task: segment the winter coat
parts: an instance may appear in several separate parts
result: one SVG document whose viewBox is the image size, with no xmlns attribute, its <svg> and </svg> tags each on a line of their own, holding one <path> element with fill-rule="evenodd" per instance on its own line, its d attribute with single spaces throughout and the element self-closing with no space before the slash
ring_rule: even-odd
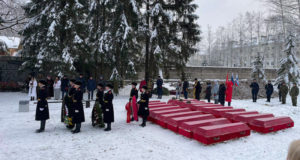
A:
<svg viewBox="0 0 300 160">
<path fill-rule="evenodd" d="M 97 87 L 96 82 L 94 79 L 89 79 L 87 85 L 87 90 L 90 91 L 94 91 L 96 88 Z"/>
<path fill-rule="evenodd" d="M 299 94 L 299 88 L 297 86 L 293 86 L 291 90 L 290 91 L 290 96 L 293 97 L 297 97 Z"/>
<path fill-rule="evenodd" d="M 59 79 L 56 83 L 55 81 L 53 85 L 54 89 L 60 89 L 61 87 L 61 81 Z"/>
<path fill-rule="evenodd" d="M 162 88 L 163 84 L 163 80 L 161 79 L 157 79 L 156 86 L 157 84 L 157 88 Z"/>
<path fill-rule="evenodd" d="M 72 122 L 75 123 L 80 123 L 85 121 L 84 110 L 82 101 L 83 97 L 83 91 L 82 93 L 81 89 L 78 89 L 77 91 L 76 89 L 73 97 L 73 104 L 74 110 Z"/>
<path fill-rule="evenodd" d="M 214 99 L 217 100 L 219 99 L 219 84 L 216 82 L 213 87 L 212 90 L 212 94 Z"/>
<path fill-rule="evenodd" d="M 141 98 L 139 102 L 137 103 L 139 103 L 139 107 L 138 114 L 140 116 L 145 117 L 149 116 L 149 106 L 148 108 L 149 100 L 149 96 L 148 92 L 143 93 L 141 94 Z"/>
<path fill-rule="evenodd" d="M 69 80 L 67 79 L 62 79 L 61 82 L 61 91 L 67 92 L 69 87 Z"/>
<path fill-rule="evenodd" d="M 68 111 L 69 118 L 70 117 L 72 117 L 74 113 L 74 111 L 73 100 L 76 89 L 72 87 L 71 87 L 68 92 L 68 94 L 65 98 L 65 103 L 67 107 Z"/>
<path fill-rule="evenodd" d="M 189 82 L 188 81 L 184 81 L 183 86 L 183 91 L 187 91 L 189 88 Z"/>
<path fill-rule="evenodd" d="M 252 92 L 253 94 L 257 94 L 259 91 L 259 86 L 257 82 L 252 82 L 250 86 L 251 89 L 252 87 Z"/>
<path fill-rule="evenodd" d="M 206 93 L 205 98 L 206 99 L 210 99 L 212 94 L 211 92 L 212 88 L 211 84 L 208 84 L 205 92 Z"/>
<path fill-rule="evenodd" d="M 54 87 L 53 89 L 54 81 L 51 79 L 47 79 L 47 85 L 48 97 L 53 97 L 54 95 Z"/>
<path fill-rule="evenodd" d="M 130 99 L 129 100 L 131 101 L 134 95 L 135 96 L 137 100 L 138 98 L 138 90 L 136 88 L 132 88 L 130 94 Z"/>
<path fill-rule="evenodd" d="M 82 77 L 83 78 L 78 77 L 76 80 L 81 82 L 82 83 L 80 87 L 81 91 L 84 92 L 85 92 L 86 86 L 86 82 L 84 78 Z"/>
<path fill-rule="evenodd" d="M 195 82 L 194 86 L 194 90 L 195 94 L 200 94 L 202 89 L 202 87 L 199 81 L 198 81 L 196 82 Z"/>
<path fill-rule="evenodd" d="M 282 96 L 286 96 L 288 94 L 289 90 L 287 86 L 288 85 L 281 85 L 280 90 L 280 91 L 282 95 Z"/>
<path fill-rule="evenodd" d="M 221 84 L 219 87 L 219 101 L 221 102 L 225 102 L 226 88 L 224 84 Z"/>
<path fill-rule="evenodd" d="M 226 102 L 231 102 L 232 101 L 233 87 L 233 82 L 232 81 L 228 81 L 227 83 L 226 81 Z"/>
<path fill-rule="evenodd" d="M 100 102 L 98 103 L 101 104 L 102 107 L 104 104 L 104 99 L 103 101 L 104 93 L 105 92 L 98 90 L 96 96 L 96 101 Z"/>
<path fill-rule="evenodd" d="M 37 88 L 36 90 L 37 86 L 37 81 L 36 80 L 32 80 L 29 82 L 29 86 L 28 95 L 29 97 L 33 97 L 36 98 L 37 96 Z"/>
<path fill-rule="evenodd" d="M 113 104 L 112 102 L 114 97 L 112 91 L 109 91 L 105 93 L 104 96 L 104 103 L 103 107 L 102 111 L 103 109 L 104 119 L 104 123 L 109 123 L 114 122 L 114 113 Z"/>
<path fill-rule="evenodd" d="M 142 80 L 140 83 L 139 88 L 140 92 L 142 92 L 142 87 L 147 85 L 147 84 L 146 80 Z"/>
<path fill-rule="evenodd" d="M 273 93 L 273 89 L 274 91 L 273 86 L 272 84 L 268 84 L 266 85 L 265 86 L 266 94 L 268 95 L 272 95 Z"/>
<path fill-rule="evenodd" d="M 41 89 L 40 87 L 37 105 L 36 112 L 35 120 L 40 121 L 49 119 L 49 111 L 47 99 L 48 95 L 47 97 L 47 92 L 46 87 L 42 87 Z"/>
</svg>

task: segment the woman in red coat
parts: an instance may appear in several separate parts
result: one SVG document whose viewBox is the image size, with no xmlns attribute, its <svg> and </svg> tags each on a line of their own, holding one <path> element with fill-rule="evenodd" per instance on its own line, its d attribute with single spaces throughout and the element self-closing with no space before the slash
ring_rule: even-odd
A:
<svg viewBox="0 0 300 160">
<path fill-rule="evenodd" d="M 231 81 L 227 81 L 226 84 L 226 102 L 228 102 L 228 106 L 232 105 L 231 104 L 232 99 L 233 87 L 233 82 Z"/>
</svg>

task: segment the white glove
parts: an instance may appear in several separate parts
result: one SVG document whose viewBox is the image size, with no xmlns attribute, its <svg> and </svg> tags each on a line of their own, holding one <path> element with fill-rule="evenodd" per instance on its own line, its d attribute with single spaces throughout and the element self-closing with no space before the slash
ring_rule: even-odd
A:
<svg viewBox="0 0 300 160">
<path fill-rule="evenodd" d="M 79 113 L 79 110 L 75 110 L 75 113 Z"/>
<path fill-rule="evenodd" d="M 44 108 L 40 108 L 40 111 L 44 111 Z"/>
<path fill-rule="evenodd" d="M 109 112 L 109 109 L 106 109 L 106 112 Z"/>
</svg>

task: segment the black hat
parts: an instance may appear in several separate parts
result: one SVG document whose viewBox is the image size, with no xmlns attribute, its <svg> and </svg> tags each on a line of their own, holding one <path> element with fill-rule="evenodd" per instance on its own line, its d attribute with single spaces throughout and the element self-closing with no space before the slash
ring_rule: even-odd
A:
<svg viewBox="0 0 300 160">
<path fill-rule="evenodd" d="M 146 86 L 141 87 L 146 90 L 149 88 Z"/>
<path fill-rule="evenodd" d="M 132 82 L 132 85 L 137 86 L 137 83 L 136 82 Z"/>
<path fill-rule="evenodd" d="M 195 82 L 196 81 L 199 79 L 195 78 Z"/>
<path fill-rule="evenodd" d="M 48 84 L 47 83 L 45 80 L 41 80 L 38 82 L 44 85 Z"/>
<path fill-rule="evenodd" d="M 99 86 L 103 88 L 105 86 L 101 83 L 98 83 L 98 87 Z"/>
<path fill-rule="evenodd" d="M 113 89 L 113 85 L 111 84 L 107 84 L 106 87 L 110 87 L 108 88 Z"/>
<path fill-rule="evenodd" d="M 71 79 L 70 82 L 75 83 L 77 81 L 75 79 Z"/>
<path fill-rule="evenodd" d="M 81 86 L 82 84 L 82 82 L 81 81 L 77 81 L 76 80 L 75 85 L 77 85 Z"/>
</svg>

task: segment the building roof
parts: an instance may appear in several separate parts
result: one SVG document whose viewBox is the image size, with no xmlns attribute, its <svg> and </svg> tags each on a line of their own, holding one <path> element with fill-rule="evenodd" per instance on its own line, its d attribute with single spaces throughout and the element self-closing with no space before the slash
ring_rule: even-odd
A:
<svg viewBox="0 0 300 160">
<path fill-rule="evenodd" d="M 10 49 L 15 49 L 19 48 L 20 42 L 21 42 L 21 38 L 17 37 L 10 37 L 4 36 L 0 36 L 0 40 L 5 42 L 9 50 Z"/>
</svg>

